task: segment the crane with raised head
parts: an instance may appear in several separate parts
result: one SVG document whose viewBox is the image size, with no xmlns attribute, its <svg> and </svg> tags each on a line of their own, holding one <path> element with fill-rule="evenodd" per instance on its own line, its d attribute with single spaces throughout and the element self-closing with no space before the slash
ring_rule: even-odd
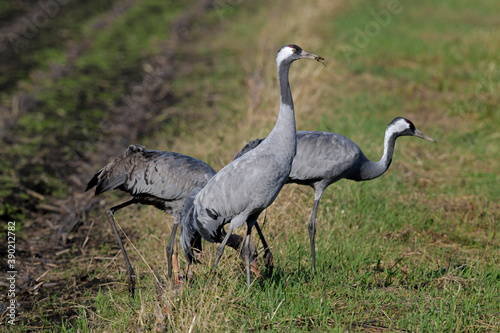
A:
<svg viewBox="0 0 500 333">
<path fill-rule="evenodd" d="M 135 291 L 135 274 L 120 236 L 114 217 L 114 212 L 133 204 L 151 205 L 174 216 L 174 224 L 166 249 L 167 255 L 168 277 L 172 277 L 172 260 L 176 231 L 180 221 L 180 216 L 184 201 L 193 189 L 203 187 L 216 173 L 212 167 L 200 160 L 189 156 L 174 152 L 166 151 L 146 150 L 144 146 L 136 145 L 130 145 L 127 150 L 97 172 L 87 185 L 86 191 L 96 187 L 94 195 L 98 195 L 109 190 L 119 189 L 130 194 L 133 199 L 107 209 L 107 216 L 123 254 L 127 268 L 127 278 L 129 291 L 133 296 Z M 230 238 L 228 245 L 236 249 L 240 247 L 243 241 L 242 236 L 234 235 Z M 250 254 L 254 259 L 257 255 L 255 248 L 252 248 Z M 201 251 L 201 243 L 197 246 Z"/>
<path fill-rule="evenodd" d="M 384 152 L 382 158 L 377 162 L 370 161 L 355 143 L 346 137 L 339 134 L 326 132 L 304 131 L 297 132 L 297 152 L 292 164 L 292 168 L 287 183 L 292 183 L 311 186 L 314 190 L 314 204 L 308 228 L 311 248 L 312 269 L 314 273 L 316 260 L 315 249 L 315 238 L 316 230 L 315 221 L 320 200 L 326 188 L 341 179 L 347 179 L 357 181 L 364 181 L 376 178 L 384 174 L 391 164 L 395 146 L 396 139 L 401 136 L 415 136 L 431 142 L 437 141 L 418 130 L 411 121 L 402 117 L 397 117 L 386 127 L 384 142 Z M 263 139 L 257 139 L 250 142 L 236 155 L 235 160 L 256 149 L 266 141 Z"/>
<path fill-rule="evenodd" d="M 273 129 L 266 139 L 257 147 L 240 158 L 227 165 L 221 170 L 200 190 L 195 190 L 190 200 L 186 200 L 182 215 L 181 244 L 189 262 L 193 261 L 192 244 L 199 235 L 210 242 L 221 242 L 217 250 L 214 267 L 216 267 L 224 251 L 225 246 L 234 230 L 247 222 L 247 231 L 243 247 L 248 247 L 250 243 L 251 230 L 256 223 L 260 213 L 272 203 L 287 180 L 291 169 L 291 164 L 296 152 L 296 132 L 294 108 L 288 77 L 290 65 L 293 61 L 306 58 L 319 61 L 324 59 L 305 51 L 296 45 L 291 44 L 282 47 L 277 53 L 276 62 L 278 71 L 281 100 L 278 118 Z M 249 248 L 245 254 L 248 289 L 251 285 Z M 229 229 L 226 235 L 222 232 L 224 224 L 229 224 Z"/>
</svg>

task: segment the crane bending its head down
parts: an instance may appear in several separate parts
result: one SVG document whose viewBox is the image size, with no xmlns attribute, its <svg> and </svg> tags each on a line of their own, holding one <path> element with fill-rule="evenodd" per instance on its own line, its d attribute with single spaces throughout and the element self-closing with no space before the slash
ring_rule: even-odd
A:
<svg viewBox="0 0 500 333">
<path fill-rule="evenodd" d="M 276 55 L 276 62 L 278 71 L 281 100 L 278 118 L 272 131 L 261 145 L 241 158 L 229 164 L 217 173 L 204 188 L 193 194 L 192 201 L 186 202 L 181 219 L 181 243 L 188 260 L 192 260 L 190 250 L 195 240 L 194 235 L 199 235 L 211 242 L 222 242 L 217 251 L 214 267 L 218 263 L 229 237 L 236 228 L 247 222 L 247 234 L 244 247 L 249 245 L 252 227 L 256 224 L 259 214 L 272 203 L 287 180 L 291 169 L 292 160 L 296 152 L 296 133 L 293 101 L 288 79 L 289 67 L 294 60 L 307 59 L 323 60 L 323 58 L 307 52 L 296 45 L 290 44 L 281 48 Z M 247 286 L 251 283 L 249 262 L 251 258 L 247 257 Z M 224 235 L 222 227 L 230 222 L 228 233 Z"/>
<path fill-rule="evenodd" d="M 167 247 L 167 257 L 168 277 L 172 277 L 172 259 L 176 230 L 179 224 L 182 207 L 185 199 L 193 189 L 203 187 L 216 173 L 212 167 L 202 161 L 192 157 L 174 152 L 164 151 L 147 150 L 141 145 L 130 145 L 124 153 L 114 158 L 114 160 L 99 170 L 89 182 L 86 191 L 95 187 L 95 194 L 98 195 L 109 190 L 119 189 L 130 194 L 134 198 L 124 203 L 107 209 L 108 220 L 114 232 L 123 254 L 127 267 L 127 277 L 130 294 L 134 295 L 135 289 L 135 273 L 131 265 L 114 220 L 114 212 L 133 204 L 140 204 L 151 205 L 174 216 L 174 223 Z M 243 239 L 237 235 L 233 235 L 228 244 L 232 247 L 239 248 Z M 252 249 L 251 256 L 256 257 L 256 250 Z M 201 250 L 201 244 L 197 247 Z"/>
</svg>

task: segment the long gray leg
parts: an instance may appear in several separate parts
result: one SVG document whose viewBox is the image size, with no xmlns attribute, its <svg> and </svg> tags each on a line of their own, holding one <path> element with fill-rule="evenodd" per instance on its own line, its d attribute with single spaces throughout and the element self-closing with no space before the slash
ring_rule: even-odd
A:
<svg viewBox="0 0 500 333">
<path fill-rule="evenodd" d="M 323 193 L 323 190 L 315 190 L 315 198 L 313 210 L 311 215 L 310 222 L 308 227 L 310 240 L 311 253 L 311 257 L 312 263 L 311 261 L 312 272 L 315 273 L 316 268 L 315 261 L 316 263 L 315 244 L 315 237 L 316 231 L 315 222 L 318 208 L 321 197 Z"/>
<path fill-rule="evenodd" d="M 245 258 L 247 277 L 247 285 L 248 289 L 250 289 L 251 283 L 251 270 L 250 266 L 251 262 L 251 255 L 250 242 L 252 227 L 257 223 L 257 219 L 259 215 L 260 214 L 255 214 L 257 215 L 251 215 L 247 220 L 247 234 L 245 240 L 244 246 L 246 250 L 245 251 Z"/>
<path fill-rule="evenodd" d="M 120 235 L 118 230 L 116 226 L 116 222 L 113 214 L 117 211 L 132 204 L 138 203 L 135 198 L 131 200 L 116 206 L 109 208 L 107 211 L 108 220 L 115 234 L 117 240 L 119 244 L 127 266 L 127 280 L 129 291 L 133 298 L 135 294 L 135 272 L 133 269 L 124 246 Z"/>
<path fill-rule="evenodd" d="M 247 217 L 248 216 L 242 215 L 237 215 L 231 222 L 229 227 L 229 231 L 228 231 L 219 247 L 217 249 L 216 258 L 214 264 L 214 268 L 216 268 L 221 257 L 224 252 L 224 249 L 228 240 L 235 229 L 242 225 L 245 221 Z"/>
<path fill-rule="evenodd" d="M 263 244 L 264 250 L 264 256 L 266 268 L 269 270 L 269 274 L 273 275 L 272 274 L 274 264 L 273 263 L 273 256 L 271 252 L 263 234 L 258 223 L 259 222 L 255 222 L 255 227 Z"/>
<path fill-rule="evenodd" d="M 175 241 L 176 231 L 180 222 L 180 213 L 176 212 L 175 214 L 174 212 L 174 223 L 170 237 L 169 241 L 166 248 L 167 255 L 167 259 L 168 277 L 170 280 L 172 277 L 172 257 L 174 250 L 174 245 Z"/>
<path fill-rule="evenodd" d="M 251 283 L 251 276 L 250 261 L 250 257 L 249 255 L 245 255 L 245 261 L 247 277 L 247 285 L 248 289 L 250 289 Z M 251 251 L 250 250 L 249 244 L 250 242 L 251 231 L 251 227 L 249 226 L 248 225 L 247 234 L 245 238 L 245 242 L 244 246 L 245 246 L 247 252 Z"/>
<path fill-rule="evenodd" d="M 214 269 L 216 268 L 221 257 L 224 252 L 224 250 L 225 246 L 233 231 L 233 228 L 230 226 L 229 230 L 224 238 L 222 242 L 217 249 L 216 256 L 214 264 Z"/>
</svg>

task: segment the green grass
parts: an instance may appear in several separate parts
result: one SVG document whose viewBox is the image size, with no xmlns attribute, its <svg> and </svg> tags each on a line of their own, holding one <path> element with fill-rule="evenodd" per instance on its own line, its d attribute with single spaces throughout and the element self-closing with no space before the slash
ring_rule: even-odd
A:
<svg viewBox="0 0 500 333">
<path fill-rule="evenodd" d="M 123 260 L 115 243 L 93 244 L 87 257 L 97 259 L 80 268 L 61 272 L 70 285 L 81 275 L 108 281 L 88 287 L 79 297 L 60 306 L 74 312 L 58 322 L 41 312 L 42 325 L 47 330 L 71 332 L 154 330 L 206 332 L 239 331 L 331 331 L 492 332 L 500 328 L 499 198 L 499 147 L 497 138 L 500 76 L 498 70 L 498 24 L 496 2 L 402 1 L 403 11 L 348 60 L 343 50 L 353 45 L 354 29 L 374 20 L 369 10 L 381 11 L 389 2 L 346 1 L 332 8 L 329 1 L 318 0 L 298 21 L 292 14 L 304 5 L 296 0 L 285 6 L 244 3 L 213 12 L 198 25 L 211 31 L 209 40 L 203 33 L 182 51 L 193 67 L 174 82 L 179 107 L 189 120 L 176 120 L 141 141 L 150 148 L 175 150 L 201 158 L 219 169 L 228 162 L 246 141 L 265 134 L 273 126 L 279 101 L 273 57 L 278 46 L 291 41 L 326 58 L 326 69 L 315 63 L 293 63 L 290 80 L 296 106 L 298 128 L 339 132 L 357 142 L 368 157 L 375 160 L 381 157 L 385 126 L 396 116 L 407 116 L 422 131 L 438 140 L 436 145 L 414 138 L 399 138 L 390 171 L 378 179 L 360 183 L 343 180 L 326 189 L 317 218 L 317 274 L 311 274 L 307 224 L 313 203 L 312 189 L 288 184 L 273 205 L 267 210 L 263 231 L 273 250 L 276 267 L 273 274 L 256 280 L 248 292 L 240 258 L 232 250 L 227 250 L 215 275 L 211 269 L 216 245 L 206 244 L 202 264 L 193 268 L 195 278 L 178 290 L 166 283 L 166 292 L 157 295 L 151 270 L 156 268 L 165 279 L 165 248 L 172 219 L 153 209 L 127 209 L 116 216 L 140 253 L 128 246 L 130 258 L 139 275 L 136 299 L 128 298 Z M 250 76 L 262 69 L 263 93 L 250 92 Z M 93 210 L 94 218 L 104 225 L 104 208 L 99 206 Z M 138 30 L 141 37 L 155 34 L 146 26 Z M 259 108 L 249 112 L 251 99 L 259 99 Z M 148 46 L 126 38 L 123 45 Z M 81 67 L 99 58 L 97 54 L 80 63 Z M 55 306 L 59 298 L 55 297 L 43 306 Z M 136 49 L 132 54 L 137 60 L 143 54 Z M 120 94 L 119 86 L 115 92 L 104 89 L 102 93 Z M 107 72 L 97 60 L 94 65 Z"/>
</svg>

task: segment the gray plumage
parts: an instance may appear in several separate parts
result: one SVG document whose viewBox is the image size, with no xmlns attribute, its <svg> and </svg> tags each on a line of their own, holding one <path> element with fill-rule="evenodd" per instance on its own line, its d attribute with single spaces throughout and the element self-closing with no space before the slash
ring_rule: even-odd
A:
<svg viewBox="0 0 500 333">
<path fill-rule="evenodd" d="M 175 211 L 180 211 L 184 200 L 195 187 L 203 187 L 216 173 L 214 169 L 202 161 L 195 158 L 174 152 L 164 151 L 146 150 L 144 146 L 130 145 L 124 153 L 118 156 L 110 163 L 97 172 L 87 186 L 86 191 L 96 186 L 95 195 L 100 194 L 109 190 L 119 189 L 132 195 L 140 204 L 152 205 L 171 214 Z"/>
<path fill-rule="evenodd" d="M 312 270 L 315 271 L 315 221 L 320 199 L 328 186 L 343 178 L 358 181 L 370 180 L 381 176 L 391 164 L 396 140 L 399 136 L 415 136 L 431 142 L 437 142 L 414 127 L 413 122 L 401 117 L 396 117 L 388 126 L 385 132 L 384 145 L 384 152 L 382 158 L 377 162 L 370 161 L 353 141 L 339 134 L 324 132 L 302 131 L 297 132 L 297 153 L 293 161 L 291 171 L 287 183 L 294 183 L 311 186 L 314 190 L 315 197 L 313 210 L 310 218 L 309 229 L 312 263 Z M 258 148 L 263 143 L 265 139 L 257 139 L 250 142 L 239 152 L 235 158 L 237 160 L 254 149 Z"/>
<path fill-rule="evenodd" d="M 209 181 L 205 187 L 193 193 L 191 199 L 187 200 L 182 215 L 181 244 L 190 263 L 192 259 L 191 245 L 196 235 L 200 235 L 205 239 L 211 242 L 217 242 L 222 241 L 218 248 L 214 266 L 217 266 L 219 260 L 223 253 L 229 235 L 246 221 L 247 225 L 247 232 L 244 247 L 250 245 L 250 237 L 252 228 L 256 223 L 259 214 L 272 203 L 287 180 L 291 169 L 291 164 L 296 151 L 296 132 L 293 102 L 288 79 L 288 74 L 291 63 L 296 60 L 304 58 L 322 60 L 322 58 L 304 51 L 296 45 L 288 45 L 283 47 L 278 51 L 276 61 L 278 70 L 281 99 L 279 114 L 275 126 L 267 138 L 256 148 L 228 165 L 221 170 Z M 247 275 L 247 284 L 249 288 L 251 281 L 250 275 L 249 257 L 246 257 Z M 230 223 L 228 233 L 224 236 L 221 232 L 226 223 Z"/>
<path fill-rule="evenodd" d="M 135 274 L 129 260 L 117 229 L 113 214 L 118 210 L 127 206 L 138 203 L 153 206 L 174 216 L 174 224 L 167 248 L 168 274 L 171 278 L 172 270 L 172 257 L 176 231 L 178 225 L 183 204 L 185 199 L 193 189 L 203 187 L 217 173 L 209 165 L 195 158 L 174 152 L 164 151 L 146 150 L 144 146 L 130 145 L 124 153 L 118 156 L 110 163 L 97 172 L 90 181 L 85 191 L 89 190 L 96 186 L 95 195 L 98 195 L 109 190 L 119 189 L 132 195 L 133 199 L 107 210 L 108 219 L 114 231 L 126 261 L 129 290 L 133 295 L 135 288 Z"/>
</svg>

